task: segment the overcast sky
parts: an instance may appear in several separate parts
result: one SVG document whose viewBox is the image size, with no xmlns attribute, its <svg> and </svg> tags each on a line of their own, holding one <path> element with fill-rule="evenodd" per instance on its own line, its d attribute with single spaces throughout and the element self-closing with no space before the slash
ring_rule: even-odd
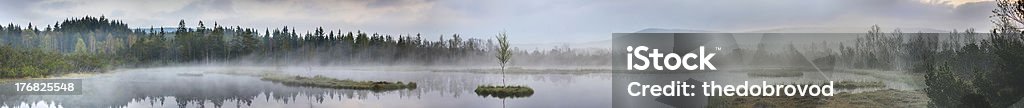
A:
<svg viewBox="0 0 1024 108">
<path fill-rule="evenodd" d="M 952 1 L 938 0 L 855 0 L 239 0 L 235 1 L 229 0 L 5 0 L 0 2 L 0 23 L 12 23 L 24 25 L 29 23 L 49 25 L 66 18 L 101 15 L 128 23 L 132 27 L 147 28 L 151 26 L 176 27 L 179 20 L 186 20 L 189 26 L 194 26 L 200 19 L 212 27 L 213 21 L 223 25 L 262 28 L 298 27 L 299 32 L 321 26 L 334 30 L 354 31 L 359 30 L 389 34 L 410 34 L 421 33 L 434 39 L 437 35 L 457 33 L 470 37 L 491 38 L 500 31 L 508 31 L 514 43 L 544 43 L 597 41 L 610 39 L 611 33 L 622 32 L 633 32 L 648 28 L 705 30 L 727 32 L 737 32 L 766 29 L 805 27 L 860 27 L 865 29 L 874 24 L 880 25 L 884 29 L 899 28 L 926 28 L 944 30 L 975 28 L 985 31 L 991 27 L 988 17 L 995 4 L 990 1 L 982 0 L 956 0 Z"/>
</svg>

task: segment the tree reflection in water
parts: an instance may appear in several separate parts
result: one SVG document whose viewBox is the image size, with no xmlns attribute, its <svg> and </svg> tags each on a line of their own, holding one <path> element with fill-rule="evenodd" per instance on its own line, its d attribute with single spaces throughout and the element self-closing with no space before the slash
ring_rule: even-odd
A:
<svg viewBox="0 0 1024 108">
<path fill-rule="evenodd" d="M 476 85 L 494 83 L 487 80 L 499 78 L 494 74 L 442 72 L 310 72 L 304 70 L 284 73 L 296 75 L 322 75 L 344 79 L 349 78 L 356 80 L 378 80 L 416 82 L 421 85 L 415 89 L 407 89 L 378 92 L 363 90 L 331 89 L 287 86 L 262 80 L 256 77 L 205 73 L 201 76 L 177 76 L 176 74 L 184 72 L 200 73 L 206 70 L 187 68 L 160 68 L 156 69 L 138 69 L 99 75 L 83 79 L 83 95 L 0 95 L 0 102 L 8 106 L 19 106 L 23 103 L 32 103 L 46 100 L 47 106 L 56 105 L 68 107 L 205 107 L 318 107 L 324 107 L 348 105 L 364 105 L 399 106 L 406 105 L 410 107 L 418 105 L 430 107 L 495 107 L 496 102 L 479 96 L 462 97 L 467 94 L 472 95 Z M 536 83 L 538 91 L 570 85 L 577 85 L 587 87 L 598 87 L 609 86 L 610 74 L 588 75 L 546 74 L 544 75 L 509 75 L 510 80 L 527 83 Z M 558 94 L 543 98 L 517 99 L 509 100 L 511 107 L 520 106 L 560 104 L 583 105 L 594 105 L 581 103 L 556 103 L 550 100 L 578 100 L 589 103 L 610 103 L 611 97 L 571 97 Z M 506 106 L 505 99 L 500 103 Z M 587 80 L 581 82 L 575 80 Z"/>
</svg>

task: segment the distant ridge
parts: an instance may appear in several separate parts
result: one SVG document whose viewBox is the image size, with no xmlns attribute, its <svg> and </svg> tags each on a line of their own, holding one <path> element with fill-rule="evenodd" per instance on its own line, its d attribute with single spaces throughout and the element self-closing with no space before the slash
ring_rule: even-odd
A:
<svg viewBox="0 0 1024 108">
<path fill-rule="evenodd" d="M 683 29 L 674 29 L 656 28 L 646 28 L 648 29 L 644 29 L 634 32 L 637 33 L 718 33 L 717 31 L 701 30 Z"/>
<path fill-rule="evenodd" d="M 768 29 L 745 31 L 739 33 L 866 33 L 869 29 L 869 27 L 788 27 L 786 28 L 782 28 Z M 926 33 L 945 33 L 952 32 L 949 30 L 943 30 L 928 28 L 899 28 L 901 32 L 906 33 L 919 33 L 917 32 Z M 881 31 L 887 33 L 893 32 L 894 28 L 889 27 L 887 28 L 882 28 Z"/>
</svg>

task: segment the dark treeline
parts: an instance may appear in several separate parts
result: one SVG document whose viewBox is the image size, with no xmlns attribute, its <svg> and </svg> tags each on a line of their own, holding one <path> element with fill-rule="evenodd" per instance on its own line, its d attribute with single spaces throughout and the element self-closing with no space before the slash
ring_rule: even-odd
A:
<svg viewBox="0 0 1024 108">
<path fill-rule="evenodd" d="M 0 77 L 6 78 L 15 77 L 40 77 L 53 74 L 58 74 L 72 72 L 80 72 L 101 71 L 116 61 L 108 59 L 115 58 L 116 55 L 102 55 L 99 53 L 109 54 L 118 48 L 123 48 L 126 42 L 122 40 L 129 38 L 130 35 L 113 35 L 116 34 L 132 34 L 133 32 L 128 29 L 126 25 L 117 21 L 112 21 L 102 17 L 98 18 L 92 17 L 85 17 L 80 19 L 69 19 L 44 28 L 30 24 L 26 27 L 22 27 L 18 25 L 10 24 L 6 26 L 0 26 L 0 59 Z"/>
<path fill-rule="evenodd" d="M 978 42 L 973 42 L 974 38 L 967 38 L 968 42 L 953 43 L 937 47 L 946 49 L 924 58 L 933 63 L 931 68 L 921 69 L 927 72 L 926 81 L 928 87 L 925 91 L 932 100 L 930 104 L 934 107 L 971 107 L 975 108 L 994 107 L 1020 107 L 1023 103 L 1019 103 L 1024 96 L 1024 32 L 1020 25 L 1024 25 L 1024 21 L 1020 20 L 1024 17 L 1024 1 L 997 0 L 997 7 L 993 12 L 995 29 L 991 30 L 988 38 Z"/>
<path fill-rule="evenodd" d="M 839 69 L 849 69 L 895 71 L 907 72 L 916 75 L 924 75 L 926 88 L 924 90 L 930 99 L 929 107 L 965 107 L 976 108 L 999 107 L 1012 107 L 1012 105 L 1024 105 L 1024 103 L 1019 103 L 1024 96 L 1024 28 L 1019 27 L 1024 24 L 1024 1 L 999 0 L 997 4 L 998 8 L 994 10 L 993 20 L 995 28 L 984 34 L 975 33 L 973 29 L 948 33 L 903 33 L 898 29 L 888 33 L 881 32 L 880 28 L 876 26 L 871 27 L 866 34 L 858 38 L 851 44 L 838 43 L 838 50 L 832 50 L 827 44 L 823 42 L 813 44 L 810 52 L 804 54 L 815 55 L 811 58 L 825 58 L 836 56 L 835 67 Z"/>
<path fill-rule="evenodd" d="M 898 29 L 888 32 L 881 32 L 880 27 L 876 26 L 871 27 L 866 34 L 860 35 L 854 41 L 840 42 L 813 42 L 802 48 L 797 48 L 792 43 L 788 44 L 759 45 L 758 50 L 746 50 L 740 49 L 741 53 L 752 54 L 757 58 L 751 61 L 752 66 L 784 67 L 798 70 L 815 71 L 807 61 L 815 62 L 820 69 L 830 69 L 836 72 L 863 71 L 894 72 L 904 72 L 909 75 L 924 75 L 924 84 L 928 87 L 923 90 L 930 98 L 929 107 L 960 107 L 971 108 L 1010 107 L 1014 105 L 1024 105 L 1021 101 L 1024 96 L 1024 28 L 1018 27 L 1024 23 L 1006 18 L 995 19 L 997 27 L 987 33 L 975 33 L 973 29 L 968 29 L 964 31 L 955 31 L 948 33 L 903 33 Z M 780 49 L 774 52 L 769 52 L 765 49 Z M 1017 18 L 1024 18 L 1024 14 L 1020 14 Z M 1024 6 L 1024 0 L 1018 4 Z"/>
<path fill-rule="evenodd" d="M 161 66 L 171 64 L 215 62 L 242 63 L 268 65 L 384 65 L 464 66 L 468 65 L 481 66 L 498 66 L 494 56 L 495 42 L 489 39 L 465 38 L 461 35 L 439 36 L 439 39 L 427 39 L 420 34 L 391 35 L 356 31 L 327 30 L 322 28 L 317 28 L 309 32 L 299 33 L 293 28 L 286 27 L 260 30 L 252 28 L 234 27 L 226 27 L 215 23 L 211 26 L 199 20 L 194 28 L 186 27 L 186 22 L 182 20 L 177 28 L 171 29 L 160 28 L 138 29 L 130 29 L 127 24 L 101 17 L 86 17 L 66 20 L 41 29 L 31 24 L 25 27 L 12 24 L 0 27 L 1 52 L 6 57 L 0 67 L 4 77 L 34 77 L 72 71 L 96 71 L 115 66 Z M 569 65 L 588 66 L 601 66 L 610 64 L 606 51 L 588 51 L 566 48 L 532 51 L 516 50 L 511 64 L 523 66 Z M 40 61 L 31 57 L 55 59 L 52 61 Z M 59 66 L 51 66 L 42 64 L 67 64 Z M 43 69 L 34 71 L 24 70 Z"/>
<path fill-rule="evenodd" d="M 773 67 L 783 67 L 791 69 L 813 71 L 808 61 L 815 63 L 823 70 L 829 69 L 838 72 L 861 71 L 894 72 L 904 72 L 909 75 L 923 75 L 926 87 L 923 91 L 930 97 L 929 107 L 963 107 L 967 108 L 1010 107 L 1019 107 L 1024 104 L 1021 100 L 1024 96 L 1024 27 L 1024 1 L 999 1 L 1000 8 L 995 11 L 994 20 L 996 27 L 987 33 L 976 33 L 974 29 L 969 29 L 961 31 L 955 30 L 949 33 L 903 33 L 900 29 L 895 29 L 891 32 L 883 32 L 879 26 L 870 27 L 865 34 L 859 35 L 855 40 L 838 42 L 832 41 L 811 42 L 804 47 L 799 47 L 791 43 L 760 44 L 756 50 L 737 49 L 740 54 L 754 54 L 753 60 L 748 61 L 750 66 Z M 766 37 L 779 36 L 776 34 L 765 34 Z"/>
<path fill-rule="evenodd" d="M 903 33 L 898 29 L 888 32 L 881 32 L 880 27 L 874 26 L 870 28 L 866 34 L 860 36 L 852 42 L 838 42 L 830 44 L 826 42 L 813 42 L 804 52 L 782 53 L 765 53 L 775 58 L 801 58 L 805 56 L 817 63 L 835 63 L 831 67 L 840 72 L 849 71 L 905 72 L 910 75 L 925 75 L 925 91 L 931 100 L 928 106 L 935 107 L 967 107 L 974 108 L 997 107 L 1010 107 L 1024 98 L 1024 37 L 1022 29 L 1011 24 L 1013 20 L 1003 19 L 996 19 L 997 27 L 989 33 L 975 33 L 973 29 L 948 33 Z M 808 61 L 806 60 L 790 60 L 794 61 Z M 790 50 L 794 49 L 790 43 Z"/>
<path fill-rule="evenodd" d="M 848 69 L 862 69 L 885 70 L 906 71 L 918 73 L 923 73 L 934 67 L 938 57 L 944 57 L 949 55 L 937 54 L 942 51 L 956 51 L 960 47 L 971 44 L 976 44 L 980 42 L 979 37 L 984 35 L 976 33 L 974 29 L 969 29 L 962 31 L 954 30 L 950 33 L 904 33 L 897 28 L 890 33 L 883 33 L 878 26 L 872 26 L 867 33 L 862 36 L 857 38 L 851 45 L 846 45 L 839 43 L 837 67 Z M 814 49 L 826 49 L 822 51 L 833 51 L 829 48 L 811 48 Z"/>
<path fill-rule="evenodd" d="M 883 32 L 879 26 L 871 26 L 865 34 L 849 34 L 845 33 L 823 34 L 818 36 L 833 36 L 837 37 L 857 35 L 856 39 L 836 41 L 825 40 L 795 44 L 789 40 L 769 40 L 759 43 L 754 50 L 742 49 L 734 49 L 739 55 L 747 54 L 752 56 L 750 60 L 744 62 L 747 66 L 764 67 L 781 67 L 800 70 L 816 71 L 814 67 L 824 70 L 863 70 L 886 71 L 905 71 L 917 73 L 922 73 L 935 65 L 935 58 L 938 52 L 947 50 L 952 51 L 970 43 L 978 43 L 982 34 L 975 33 L 973 28 L 962 31 L 955 30 L 950 33 L 904 33 L 898 28 L 890 32 Z M 778 38 L 796 36 L 801 36 L 801 34 L 788 34 L 766 33 L 764 37 Z M 818 66 L 812 66 L 812 62 Z"/>
</svg>

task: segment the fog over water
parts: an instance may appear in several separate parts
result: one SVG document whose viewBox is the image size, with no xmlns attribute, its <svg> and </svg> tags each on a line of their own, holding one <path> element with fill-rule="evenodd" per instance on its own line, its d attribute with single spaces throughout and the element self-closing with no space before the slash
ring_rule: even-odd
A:
<svg viewBox="0 0 1024 108">
<path fill-rule="evenodd" d="M 331 107 L 339 106 L 362 107 L 502 107 L 502 99 L 478 96 L 471 91 L 478 85 L 501 84 L 501 74 L 462 72 L 396 71 L 354 70 L 334 67 L 210 67 L 192 66 L 194 67 L 174 67 L 135 69 L 122 69 L 109 73 L 83 78 L 83 95 L 35 95 L 1 96 L 5 107 L 49 107 L 56 106 L 93 107 L 195 107 L 199 106 L 212 107 Z M 579 74 L 506 74 L 508 83 L 514 85 L 528 85 L 537 91 L 534 95 L 524 98 L 504 99 L 504 104 L 508 107 L 597 107 L 610 106 L 611 97 L 605 94 L 609 94 L 611 73 L 581 73 Z M 321 75 L 340 79 L 417 82 L 419 87 L 412 89 L 385 91 L 355 90 L 288 86 L 261 80 L 256 77 L 220 74 L 216 73 L 222 71 L 251 72 L 279 72 L 283 74 L 306 76 Z M 201 73 L 201 76 L 186 76 L 181 73 Z"/>
</svg>

